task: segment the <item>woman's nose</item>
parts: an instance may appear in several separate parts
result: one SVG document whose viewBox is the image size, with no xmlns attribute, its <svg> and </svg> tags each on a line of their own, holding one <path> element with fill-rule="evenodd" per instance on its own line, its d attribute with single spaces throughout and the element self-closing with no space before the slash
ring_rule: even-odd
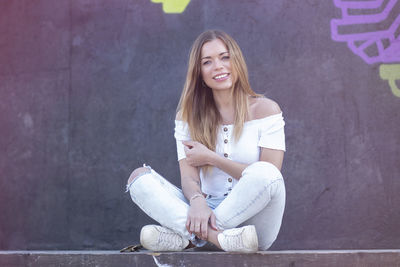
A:
<svg viewBox="0 0 400 267">
<path fill-rule="evenodd" d="M 223 66 L 221 60 L 216 60 L 215 63 L 215 69 L 221 69 Z"/>
</svg>

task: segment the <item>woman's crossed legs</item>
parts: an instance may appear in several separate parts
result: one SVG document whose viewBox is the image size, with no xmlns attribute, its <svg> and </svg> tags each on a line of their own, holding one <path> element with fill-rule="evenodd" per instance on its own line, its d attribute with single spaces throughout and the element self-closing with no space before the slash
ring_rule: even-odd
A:
<svg viewBox="0 0 400 267">
<path fill-rule="evenodd" d="M 250 165 L 243 171 L 242 176 L 239 181 L 228 196 L 215 208 L 214 213 L 217 219 L 217 226 L 221 231 L 216 231 L 209 227 L 208 232 L 208 241 L 219 247 L 221 247 L 218 241 L 218 235 L 223 230 L 245 225 L 255 225 L 258 236 L 259 249 L 264 250 L 268 249 L 277 237 L 281 224 L 285 203 L 285 188 L 282 176 L 278 169 L 272 164 L 265 162 L 257 162 Z M 195 238 L 185 227 L 189 205 L 181 190 L 172 184 L 148 166 L 137 169 L 133 172 L 128 180 L 127 189 L 130 193 L 132 199 L 144 212 L 163 226 L 177 233 L 185 240 L 191 240 L 194 245 L 201 246 L 206 242 Z"/>
</svg>

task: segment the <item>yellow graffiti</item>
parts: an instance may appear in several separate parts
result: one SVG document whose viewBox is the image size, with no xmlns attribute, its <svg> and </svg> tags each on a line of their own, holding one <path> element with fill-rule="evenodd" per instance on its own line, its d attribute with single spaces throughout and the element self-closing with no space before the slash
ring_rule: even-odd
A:
<svg viewBox="0 0 400 267">
<path fill-rule="evenodd" d="M 151 0 L 151 2 L 156 3 L 162 3 L 164 13 L 180 13 L 184 12 L 185 9 L 188 4 L 189 4 L 190 0 Z"/>
<path fill-rule="evenodd" d="M 400 80 L 400 64 L 381 64 L 379 70 L 380 77 L 384 80 L 388 80 L 388 82 L 393 94 L 397 97 L 400 97 L 400 90 L 396 84 L 396 80 Z"/>
</svg>

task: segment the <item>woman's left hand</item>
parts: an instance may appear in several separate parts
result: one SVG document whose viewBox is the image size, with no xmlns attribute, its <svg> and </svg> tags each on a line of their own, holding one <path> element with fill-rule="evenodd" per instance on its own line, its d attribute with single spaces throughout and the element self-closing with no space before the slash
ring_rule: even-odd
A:
<svg viewBox="0 0 400 267">
<path fill-rule="evenodd" d="M 186 161 L 190 166 L 197 167 L 211 164 L 211 161 L 210 163 L 212 157 L 215 152 L 212 151 L 202 144 L 198 142 L 194 141 L 182 141 L 185 147 L 184 148 L 186 155 Z"/>
</svg>

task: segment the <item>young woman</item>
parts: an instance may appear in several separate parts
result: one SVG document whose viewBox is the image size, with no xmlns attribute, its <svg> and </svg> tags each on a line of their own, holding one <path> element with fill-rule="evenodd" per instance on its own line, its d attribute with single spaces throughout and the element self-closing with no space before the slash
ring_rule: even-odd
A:
<svg viewBox="0 0 400 267">
<path fill-rule="evenodd" d="M 284 121 L 278 104 L 255 93 L 249 85 L 247 67 L 240 49 L 236 42 L 226 33 L 214 29 L 203 33 L 196 39 L 191 50 L 186 80 L 177 111 L 175 126 L 175 135 L 180 169 L 182 190 L 178 189 L 148 166 L 134 170 L 128 180 L 127 187 L 133 201 L 147 214 L 161 225 L 147 225 L 142 228 L 140 236 L 141 243 L 145 248 L 155 251 L 179 251 L 193 245 L 202 246 L 208 241 L 225 251 L 244 252 L 251 252 L 268 249 L 275 240 L 280 229 L 285 203 L 285 188 L 283 178 L 280 171 L 285 150 Z"/>
</svg>

